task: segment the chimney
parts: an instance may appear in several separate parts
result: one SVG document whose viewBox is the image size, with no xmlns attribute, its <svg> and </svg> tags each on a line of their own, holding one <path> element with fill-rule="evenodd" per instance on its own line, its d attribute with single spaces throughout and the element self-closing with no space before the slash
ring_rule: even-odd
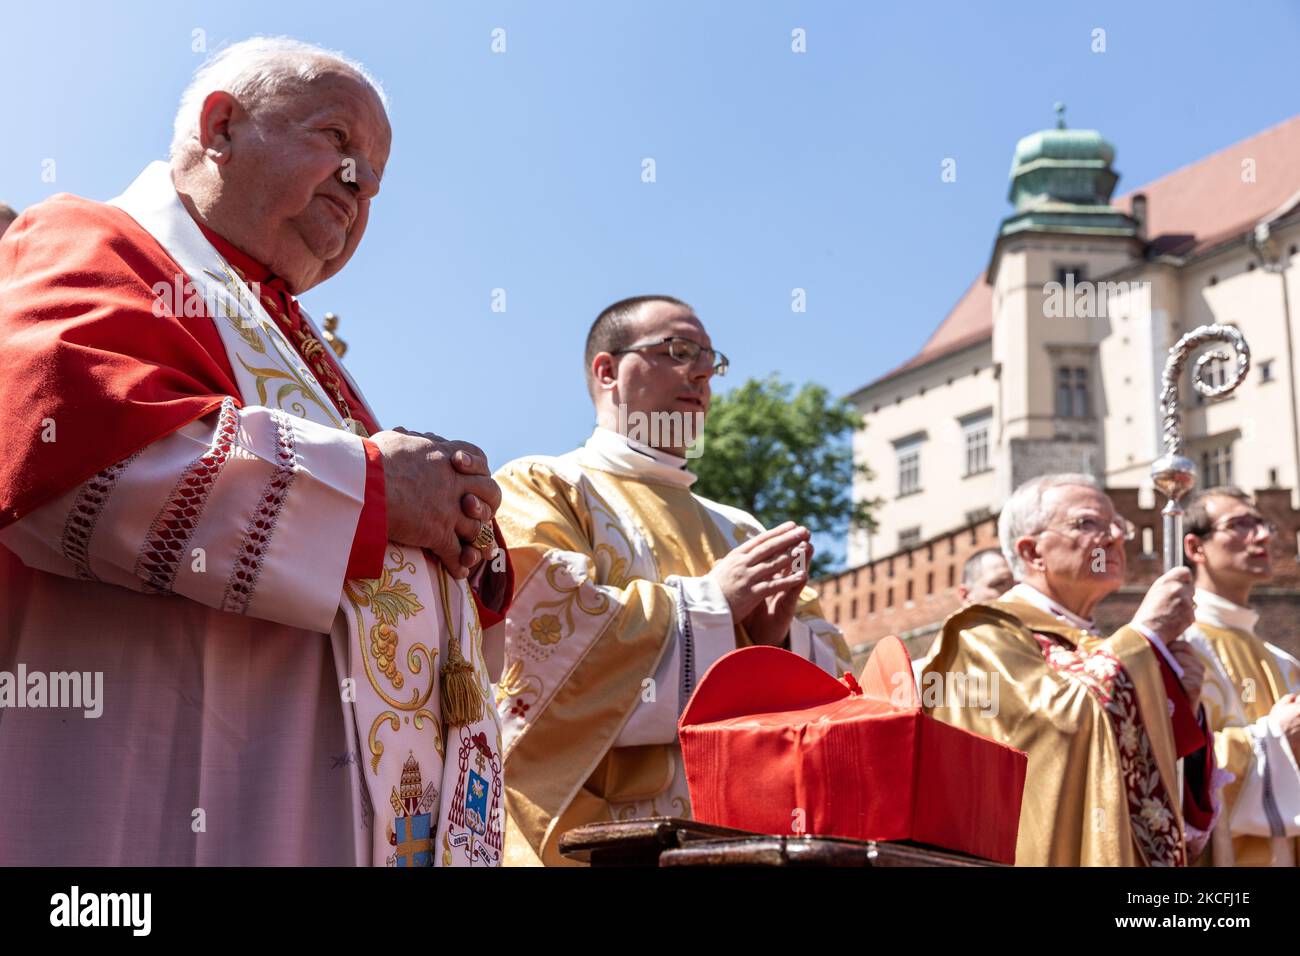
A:
<svg viewBox="0 0 1300 956">
<path fill-rule="evenodd" d="M 1131 201 L 1132 215 L 1137 225 L 1137 238 L 1145 242 L 1147 238 L 1147 197 L 1142 193 L 1138 193 L 1133 196 Z"/>
</svg>

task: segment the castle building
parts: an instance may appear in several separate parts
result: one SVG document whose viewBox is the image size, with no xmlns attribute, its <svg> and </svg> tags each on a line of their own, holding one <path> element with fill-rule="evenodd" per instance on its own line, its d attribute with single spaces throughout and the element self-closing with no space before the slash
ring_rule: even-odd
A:
<svg viewBox="0 0 1300 956">
<path fill-rule="evenodd" d="M 1300 309 L 1300 120 L 1300 115 L 1117 198 L 1116 150 L 1096 131 L 1058 127 L 1030 134 L 1016 144 L 1010 176 L 1011 213 L 997 228 L 988 265 L 913 358 L 851 394 L 865 425 L 854 437 L 854 457 L 875 473 L 853 487 L 854 500 L 879 500 L 876 529 L 849 533 L 846 570 L 818 582 L 825 610 L 860 650 L 887 633 L 901 634 L 919 648 L 957 605 L 956 587 L 965 557 L 995 543 L 999 505 L 1019 483 L 1044 472 L 1087 472 L 1097 477 L 1142 531 L 1130 549 L 1130 583 L 1102 608 L 1118 616 L 1160 571 L 1160 501 L 1150 482 L 1150 464 L 1163 453 L 1158 395 L 1168 350 L 1186 331 L 1212 322 L 1236 326 L 1252 348 L 1252 368 L 1243 384 L 1227 398 L 1204 402 L 1191 388 L 1192 360 L 1181 386 L 1185 454 L 1199 465 L 1198 486 L 1233 483 L 1259 494 L 1282 531 L 1274 541 L 1277 609 L 1266 612 L 1260 630 L 1299 651 L 1300 608 L 1295 492 L 1300 485 L 1300 406 L 1297 402 L 1297 313 Z M 1230 374 L 1229 362 L 1209 361 L 1202 374 L 1216 384 Z"/>
</svg>

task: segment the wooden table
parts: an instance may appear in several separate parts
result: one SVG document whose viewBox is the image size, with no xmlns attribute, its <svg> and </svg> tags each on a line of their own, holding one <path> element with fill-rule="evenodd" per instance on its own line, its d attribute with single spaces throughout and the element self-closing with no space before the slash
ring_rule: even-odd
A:
<svg viewBox="0 0 1300 956">
<path fill-rule="evenodd" d="M 749 832 L 678 818 L 656 817 L 585 825 L 565 832 L 559 840 L 559 851 L 565 857 L 598 866 L 634 866 L 651 867 L 660 865 L 660 855 L 666 851 L 679 849 L 694 841 L 751 837 Z"/>
<path fill-rule="evenodd" d="M 1000 866 L 992 861 L 906 842 L 864 841 L 836 837 L 764 835 L 677 818 L 661 817 L 584 825 L 562 834 L 558 848 L 565 857 L 596 866 L 680 867 L 685 866 L 738 867 L 908 867 L 927 866 L 960 867 Z"/>
</svg>

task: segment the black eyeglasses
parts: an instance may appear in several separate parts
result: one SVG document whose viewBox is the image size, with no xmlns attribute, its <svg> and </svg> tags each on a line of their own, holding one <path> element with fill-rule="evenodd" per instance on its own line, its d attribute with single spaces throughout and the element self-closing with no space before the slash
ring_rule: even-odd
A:
<svg viewBox="0 0 1300 956">
<path fill-rule="evenodd" d="M 1206 531 L 1197 535 L 1199 537 L 1206 537 L 1217 531 L 1227 531 L 1235 535 L 1248 539 L 1254 536 L 1261 528 L 1265 530 L 1269 536 L 1275 536 L 1278 531 L 1277 526 L 1272 522 L 1260 516 L 1247 514 L 1233 516 L 1219 521 L 1210 526 Z"/>
<path fill-rule="evenodd" d="M 610 354 L 617 355 L 656 347 L 667 344 L 669 348 L 669 355 L 677 362 L 683 364 L 694 364 L 702 354 L 706 356 L 715 375 L 725 376 L 729 366 L 729 359 L 722 353 L 682 337 L 671 336 L 660 340 L 638 344 L 614 351 Z"/>
</svg>

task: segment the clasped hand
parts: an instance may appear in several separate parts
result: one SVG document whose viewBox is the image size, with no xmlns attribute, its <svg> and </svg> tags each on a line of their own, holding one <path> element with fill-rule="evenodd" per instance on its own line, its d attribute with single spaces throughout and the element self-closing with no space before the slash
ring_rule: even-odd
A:
<svg viewBox="0 0 1300 956">
<path fill-rule="evenodd" d="M 388 535 L 393 542 L 429 549 L 453 577 L 464 580 L 482 560 L 493 556 L 471 545 L 484 525 L 490 522 L 501 501 L 501 490 L 490 474 L 486 453 L 471 443 L 444 439 L 439 435 L 399 429 L 382 431 L 371 437 L 383 457 L 386 492 Z"/>
<path fill-rule="evenodd" d="M 785 522 L 742 543 L 715 564 L 708 576 L 719 586 L 726 598 L 734 620 L 742 624 L 755 644 L 775 646 L 784 643 L 796 613 L 801 592 L 808 580 L 813 550 L 809 529 L 790 522 Z"/>
</svg>

